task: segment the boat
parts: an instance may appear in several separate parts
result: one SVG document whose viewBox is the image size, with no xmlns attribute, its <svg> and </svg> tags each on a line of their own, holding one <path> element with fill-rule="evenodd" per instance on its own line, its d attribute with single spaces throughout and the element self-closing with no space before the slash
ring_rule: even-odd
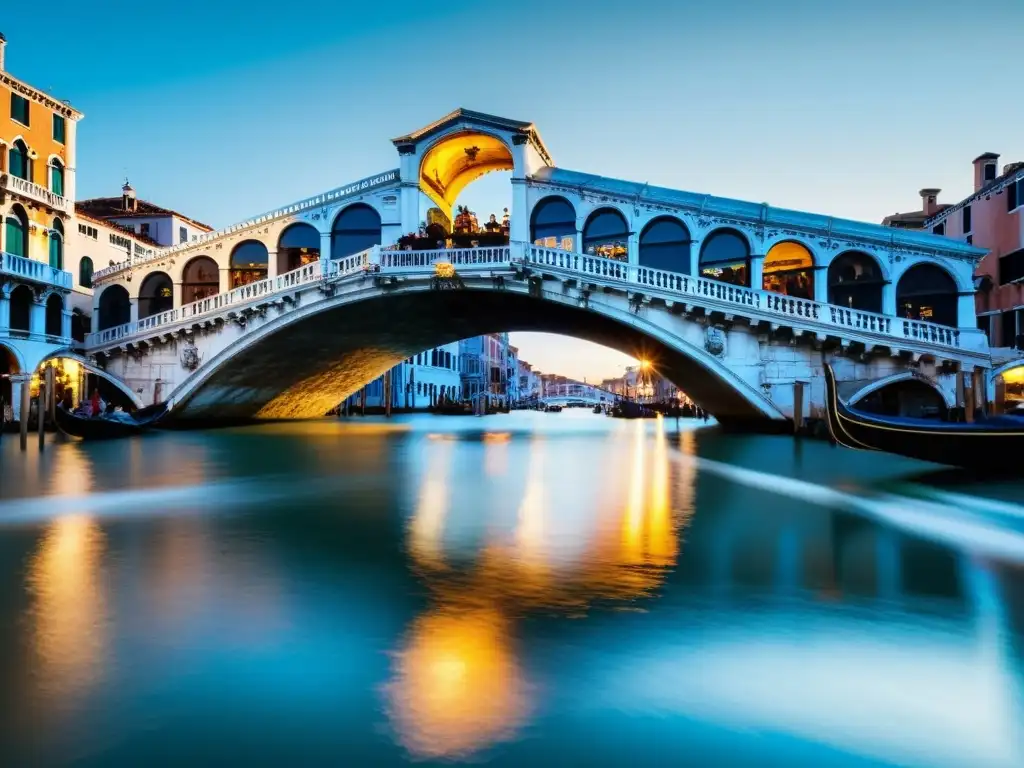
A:
<svg viewBox="0 0 1024 768">
<path fill-rule="evenodd" d="M 593 413 L 595 414 L 599 414 L 603 413 L 603 408 L 599 405 L 595 405 L 593 409 Z"/>
<path fill-rule="evenodd" d="M 560 413 L 562 410 L 562 406 L 558 405 L 549 405 L 545 407 L 544 411 L 550 413 Z"/>
<path fill-rule="evenodd" d="M 1024 473 L 1024 417 L 1016 416 L 981 417 L 978 421 L 963 423 L 917 418 L 884 416 L 863 412 L 849 406 L 839 397 L 837 383 L 831 366 L 825 364 L 827 422 L 833 440 L 843 446 L 856 449 L 886 452 L 951 466 L 1002 473 L 1007 472 Z"/>
<path fill-rule="evenodd" d="M 94 417 L 79 416 L 61 407 L 56 408 L 55 417 L 58 428 L 66 434 L 86 440 L 98 440 L 113 439 L 140 434 L 152 428 L 169 411 L 166 402 L 137 410 L 131 414 L 119 414 L 119 418 L 113 418 L 109 415 Z"/>
</svg>

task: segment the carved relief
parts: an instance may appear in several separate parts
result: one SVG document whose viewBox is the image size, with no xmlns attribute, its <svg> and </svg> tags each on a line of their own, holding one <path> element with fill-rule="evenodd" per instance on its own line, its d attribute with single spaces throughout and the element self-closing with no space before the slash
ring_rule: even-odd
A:
<svg viewBox="0 0 1024 768">
<path fill-rule="evenodd" d="M 202 361 L 202 357 L 199 352 L 198 348 L 190 342 L 186 342 L 181 355 L 181 363 L 184 368 L 189 371 L 194 371 L 198 368 Z"/>
<path fill-rule="evenodd" d="M 720 358 L 725 355 L 727 343 L 725 333 L 720 329 L 709 325 L 705 330 L 704 348 L 709 354 Z"/>
</svg>

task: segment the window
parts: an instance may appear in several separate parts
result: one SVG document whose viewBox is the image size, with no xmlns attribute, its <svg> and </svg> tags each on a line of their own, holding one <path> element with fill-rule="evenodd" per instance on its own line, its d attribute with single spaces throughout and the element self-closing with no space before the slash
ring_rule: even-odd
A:
<svg viewBox="0 0 1024 768">
<path fill-rule="evenodd" d="M 109 234 L 109 242 L 114 245 L 122 248 L 130 252 L 131 250 L 131 242 L 128 238 L 114 234 Z"/>
<path fill-rule="evenodd" d="M 93 263 L 90 257 L 85 256 L 80 259 L 78 281 L 80 286 L 84 288 L 92 288 L 92 277 L 94 269 Z"/>
<path fill-rule="evenodd" d="M 1017 312 L 1013 310 L 1000 313 L 1000 332 L 1001 336 L 999 346 L 1012 348 L 1016 346 L 1018 336 L 1017 319 Z"/>
<path fill-rule="evenodd" d="M 984 182 L 990 182 L 996 179 L 996 164 L 992 163 L 987 163 L 984 167 Z"/>
<path fill-rule="evenodd" d="M 184 243 L 188 242 L 188 235 L 187 228 L 182 226 L 183 227 L 179 227 L 179 243 Z"/>
<path fill-rule="evenodd" d="M 967 235 L 966 239 L 966 243 L 969 245 L 973 245 L 973 235 Z"/>
<path fill-rule="evenodd" d="M 149 237 L 150 235 L 150 223 L 142 223 L 140 226 L 140 233 L 142 236 Z"/>
<path fill-rule="evenodd" d="M 31 162 L 28 156 L 28 150 L 27 146 L 23 141 L 19 139 L 12 144 L 9 151 L 9 156 L 8 169 L 10 174 L 16 177 L 24 180 L 31 181 Z"/>
<path fill-rule="evenodd" d="M 63 270 L 63 243 L 64 229 L 62 224 L 59 219 L 54 219 L 52 227 L 49 236 L 49 263 L 50 267 L 56 270 Z"/>
<path fill-rule="evenodd" d="M 66 122 L 64 117 L 58 114 L 53 114 L 52 128 L 53 140 L 62 144 L 66 143 Z"/>
<path fill-rule="evenodd" d="M 1008 185 L 1006 189 L 1007 195 L 1007 211 L 1012 211 L 1018 207 L 1018 193 L 1020 185 L 1019 180 L 1018 182 Z"/>
<path fill-rule="evenodd" d="M 1024 248 L 1003 256 L 999 260 L 999 281 L 1000 285 L 1005 285 L 1020 280 L 1024 277 Z"/>
<path fill-rule="evenodd" d="M 932 233 L 938 235 L 945 235 L 945 222 L 941 222 L 932 228 Z"/>
<path fill-rule="evenodd" d="M 964 234 L 971 232 L 972 228 L 971 213 L 971 205 L 966 205 L 962 210 L 962 231 Z"/>
<path fill-rule="evenodd" d="M 24 97 L 12 92 L 11 97 L 11 118 L 16 121 L 26 126 L 30 126 L 30 118 L 29 101 Z"/>
<path fill-rule="evenodd" d="M 98 240 L 98 230 L 94 227 L 79 223 L 78 228 L 80 233 L 94 240 Z"/>
<path fill-rule="evenodd" d="M 54 159 L 51 166 L 50 181 L 50 189 L 53 193 L 62 197 L 64 196 L 64 168 L 60 160 Z"/>
</svg>

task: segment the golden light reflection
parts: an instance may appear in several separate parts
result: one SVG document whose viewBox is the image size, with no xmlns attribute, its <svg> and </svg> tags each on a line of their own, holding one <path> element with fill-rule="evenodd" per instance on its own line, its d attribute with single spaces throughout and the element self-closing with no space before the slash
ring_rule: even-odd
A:
<svg viewBox="0 0 1024 768">
<path fill-rule="evenodd" d="M 432 441 L 426 446 L 427 466 L 414 515 L 409 528 L 409 548 L 414 561 L 422 568 L 430 570 L 443 569 L 445 565 L 442 544 L 443 528 L 449 500 L 448 484 L 452 461 L 453 442 L 433 439 L 435 435 L 427 435 Z"/>
<path fill-rule="evenodd" d="M 77 695 L 102 676 L 107 641 L 106 600 L 100 570 L 105 541 L 99 525 L 87 516 L 72 515 L 59 518 L 50 525 L 30 566 L 28 582 L 29 590 L 35 601 L 33 612 L 33 646 L 39 662 L 42 687 L 50 695 L 60 698 Z"/>
<path fill-rule="evenodd" d="M 56 459 L 56 471 L 48 472 L 47 477 L 50 493 L 62 495 L 84 495 L 92 490 L 93 482 L 92 465 L 86 453 L 78 443 L 69 443 L 55 447 Z"/>
<path fill-rule="evenodd" d="M 506 475 L 508 464 L 508 444 L 511 437 L 509 433 L 485 433 L 483 437 L 484 447 L 484 469 L 487 477 L 499 477 Z"/>
<path fill-rule="evenodd" d="M 508 622 L 497 610 L 455 611 L 442 609 L 417 619 L 410 629 L 405 647 L 395 656 L 393 680 L 385 688 L 390 719 L 400 741 L 410 753 L 421 759 L 466 757 L 489 745 L 511 738 L 524 723 L 528 710 L 528 690 L 511 644 Z"/>
</svg>

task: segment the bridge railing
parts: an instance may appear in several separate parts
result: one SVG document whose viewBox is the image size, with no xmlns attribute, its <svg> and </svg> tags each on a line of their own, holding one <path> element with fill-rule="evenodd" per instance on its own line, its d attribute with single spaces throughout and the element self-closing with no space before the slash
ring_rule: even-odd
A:
<svg viewBox="0 0 1024 768">
<path fill-rule="evenodd" d="M 449 263 L 457 268 L 488 267 L 509 267 L 513 255 L 509 246 L 498 246 L 496 247 L 480 247 L 460 249 L 441 249 L 417 251 L 379 250 L 377 254 L 381 271 L 432 271 L 437 263 Z"/>
<path fill-rule="evenodd" d="M 525 248 L 525 261 L 529 264 L 562 270 L 604 281 L 613 281 L 703 300 L 711 300 L 738 309 L 753 308 L 765 315 L 778 317 L 781 323 L 802 320 L 833 327 L 838 337 L 850 331 L 875 334 L 896 339 L 955 347 L 960 347 L 960 331 L 956 328 L 920 321 L 905 319 L 738 286 L 710 279 L 630 264 L 561 250 L 530 245 Z"/>
<path fill-rule="evenodd" d="M 86 346 L 110 344 L 140 333 L 151 332 L 165 326 L 216 314 L 231 307 L 247 304 L 261 298 L 273 296 L 283 291 L 327 279 L 337 278 L 363 271 L 368 268 L 373 248 L 341 259 L 315 261 L 283 274 L 237 287 L 225 293 L 216 294 L 139 320 L 89 334 L 86 339 Z"/>
</svg>

